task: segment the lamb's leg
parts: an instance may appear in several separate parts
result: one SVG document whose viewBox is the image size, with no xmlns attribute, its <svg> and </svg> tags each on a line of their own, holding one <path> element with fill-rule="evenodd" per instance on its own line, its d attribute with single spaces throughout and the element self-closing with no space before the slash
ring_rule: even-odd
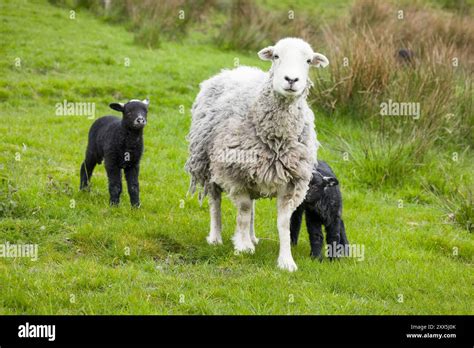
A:
<svg viewBox="0 0 474 348">
<path fill-rule="evenodd" d="M 124 170 L 127 183 L 128 192 L 130 197 L 130 200 L 132 207 L 139 207 L 140 205 L 139 192 L 139 183 L 138 179 L 139 173 L 139 166 L 137 163 L 137 165 L 130 167 L 125 168 Z"/>
<path fill-rule="evenodd" d="M 285 191 L 279 193 L 277 198 L 278 216 L 277 221 L 280 244 L 280 248 L 278 260 L 278 268 L 292 272 L 297 270 L 297 266 L 294 261 L 291 253 L 290 232 L 290 222 L 291 216 L 295 208 L 295 198 L 297 204 L 301 203 L 301 199 L 285 190 Z"/>
<path fill-rule="evenodd" d="M 327 235 L 327 245 L 335 245 L 339 248 L 340 254 L 334 256 L 347 256 L 345 246 L 349 244 L 349 242 L 346 235 L 344 223 L 342 219 L 338 218 L 330 226 L 326 227 Z M 337 237 L 337 242 L 335 241 Z"/>
<path fill-rule="evenodd" d="M 234 248 L 237 253 L 244 252 L 248 252 L 252 253 L 255 251 L 255 247 L 251 240 L 250 235 L 251 214 L 252 210 L 252 201 L 248 194 L 240 194 L 236 195 L 231 195 L 230 197 L 233 201 L 238 210 L 237 215 L 237 222 L 236 231 L 233 237 Z"/>
<path fill-rule="evenodd" d="M 221 230 L 222 226 L 221 219 L 221 197 L 222 191 L 216 185 L 212 185 L 209 191 L 209 197 L 210 219 L 211 221 L 210 232 L 206 239 L 209 244 L 222 244 Z"/>
<path fill-rule="evenodd" d="M 322 260 L 322 255 L 321 251 L 322 251 L 323 240 L 322 225 L 315 211 L 313 211 L 310 209 L 306 209 L 305 213 L 307 230 L 309 235 L 311 250 L 310 256 L 317 259 Z"/>
<path fill-rule="evenodd" d="M 110 201 L 110 205 L 118 205 L 120 200 L 120 195 L 122 191 L 122 183 L 121 168 L 115 165 L 105 165 L 108 178 L 109 186 Z"/>
<path fill-rule="evenodd" d="M 257 245 L 259 241 L 255 234 L 255 200 L 252 200 L 251 218 L 250 229 L 250 238 L 254 245 Z"/>
<path fill-rule="evenodd" d="M 345 229 L 345 226 L 343 221 L 341 218 L 340 223 L 340 228 L 341 226 L 340 233 L 340 244 L 344 245 L 348 245 L 349 243 L 349 241 L 348 241 Z"/>
<path fill-rule="evenodd" d="M 330 255 L 329 259 L 332 260 L 338 257 L 343 255 L 339 254 L 339 251 L 344 249 L 340 249 L 340 229 L 341 225 L 340 223 L 340 219 L 336 219 L 329 225 L 325 226 L 326 234 L 326 242 L 327 248 L 331 248 L 332 253 Z"/>
<path fill-rule="evenodd" d="M 90 180 L 92 176 L 93 171 L 97 163 L 94 159 L 88 156 L 87 156 L 83 163 L 82 163 L 80 171 L 80 190 L 82 190 L 87 189 L 90 184 Z"/>
<path fill-rule="evenodd" d="M 304 208 L 301 204 L 293 213 L 291 217 L 290 224 L 290 226 L 291 244 L 296 245 L 297 243 L 300 230 L 302 222 L 302 219 L 304 211 Z"/>
</svg>

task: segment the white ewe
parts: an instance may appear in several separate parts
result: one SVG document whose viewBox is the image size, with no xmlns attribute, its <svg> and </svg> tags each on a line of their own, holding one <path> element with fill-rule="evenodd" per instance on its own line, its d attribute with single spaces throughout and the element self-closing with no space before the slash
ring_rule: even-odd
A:
<svg viewBox="0 0 474 348">
<path fill-rule="evenodd" d="M 298 38 L 287 38 L 279 41 L 276 45 L 262 49 L 258 54 L 261 59 L 272 61 L 272 66 L 268 73 L 256 68 L 242 67 L 231 70 L 225 70 L 201 84 L 201 89 L 192 107 L 192 123 L 188 137 L 190 154 L 185 168 L 191 175 L 190 193 L 195 193 L 196 183 L 203 187 L 201 201 L 207 193 L 210 199 L 211 226 L 207 241 L 211 244 L 221 244 L 221 192 L 225 190 L 237 208 L 237 226 L 233 241 L 236 252 L 254 252 L 258 240 L 253 229 L 254 199 L 265 197 L 277 197 L 278 217 L 277 221 L 280 243 L 278 266 L 283 269 L 294 272 L 297 268 L 291 253 L 289 224 L 292 213 L 304 199 L 316 160 L 318 145 L 314 128 L 314 116 L 306 101 L 308 91 L 312 84 L 308 76 L 310 66 L 324 67 L 330 64 L 325 56 L 314 52 L 308 43 Z"/>
</svg>

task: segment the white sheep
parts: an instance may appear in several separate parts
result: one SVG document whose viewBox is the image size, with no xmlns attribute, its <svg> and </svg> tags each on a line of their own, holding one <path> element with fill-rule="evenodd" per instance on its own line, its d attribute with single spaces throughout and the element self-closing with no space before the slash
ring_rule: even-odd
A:
<svg viewBox="0 0 474 348">
<path fill-rule="evenodd" d="M 278 217 L 277 221 L 280 243 L 278 265 L 281 269 L 292 271 L 297 269 L 291 253 L 289 224 L 292 213 L 304 199 L 316 160 L 318 144 L 314 127 L 314 116 L 306 101 L 311 82 L 308 76 L 310 66 L 325 67 L 330 63 L 324 55 L 314 52 L 309 44 L 299 38 L 287 38 L 279 41 L 276 45 L 264 48 L 258 54 L 262 60 L 273 61 L 269 73 L 253 67 L 241 67 L 231 70 L 226 70 L 201 83 L 199 92 L 192 108 L 192 122 L 189 136 L 189 157 L 185 167 L 191 176 L 190 192 L 194 193 L 198 184 L 203 187 L 200 197 L 201 202 L 205 195 L 209 195 L 211 226 L 207 241 L 211 244 L 221 244 L 221 192 L 226 192 L 237 208 L 237 226 L 233 240 L 235 251 L 253 253 L 258 242 L 254 230 L 254 199 L 266 197 L 277 197 Z"/>
</svg>

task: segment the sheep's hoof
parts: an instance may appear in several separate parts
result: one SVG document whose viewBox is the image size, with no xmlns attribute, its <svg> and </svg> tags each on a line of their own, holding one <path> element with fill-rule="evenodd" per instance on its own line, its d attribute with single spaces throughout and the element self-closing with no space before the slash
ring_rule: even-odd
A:
<svg viewBox="0 0 474 348">
<path fill-rule="evenodd" d="M 239 249 L 241 248 L 234 247 L 234 255 L 238 255 L 246 253 L 250 254 L 254 254 L 255 250 L 254 248 L 250 248 L 250 247 Z"/>
<path fill-rule="evenodd" d="M 236 235 L 232 238 L 234 245 L 234 250 L 236 255 L 240 254 L 241 253 L 248 253 L 253 254 L 255 251 L 255 247 L 251 240 L 242 238 L 240 235 Z"/>
<path fill-rule="evenodd" d="M 287 271 L 292 272 L 296 271 L 298 268 L 296 264 L 292 258 L 290 257 L 286 258 L 280 257 L 278 259 L 278 267 L 283 270 Z"/>
<path fill-rule="evenodd" d="M 209 245 L 219 245 L 223 244 L 222 239 L 220 236 L 214 236 L 210 235 L 206 237 L 206 239 Z"/>
</svg>

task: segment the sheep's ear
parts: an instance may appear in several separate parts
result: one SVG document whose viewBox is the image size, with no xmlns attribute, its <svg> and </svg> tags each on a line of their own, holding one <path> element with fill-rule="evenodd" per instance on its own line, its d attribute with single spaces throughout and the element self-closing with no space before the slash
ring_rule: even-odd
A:
<svg viewBox="0 0 474 348">
<path fill-rule="evenodd" d="M 147 98 L 143 100 L 142 103 L 146 105 L 147 109 L 149 105 L 149 98 Z"/>
<path fill-rule="evenodd" d="M 315 66 L 316 67 L 323 67 L 323 68 L 329 65 L 329 61 L 326 56 L 323 55 L 319 53 L 314 53 L 313 56 L 311 63 L 311 65 Z"/>
<path fill-rule="evenodd" d="M 323 176 L 323 180 L 326 186 L 330 187 L 335 186 L 339 184 L 338 180 L 334 177 Z"/>
<path fill-rule="evenodd" d="M 109 106 L 111 108 L 114 110 L 121 112 L 123 112 L 124 108 L 124 104 L 122 103 L 110 103 Z"/>
<path fill-rule="evenodd" d="M 258 52 L 258 55 L 260 59 L 268 61 L 268 60 L 272 60 L 273 56 L 274 47 L 273 46 L 269 46 L 265 48 L 264 48 Z"/>
</svg>

